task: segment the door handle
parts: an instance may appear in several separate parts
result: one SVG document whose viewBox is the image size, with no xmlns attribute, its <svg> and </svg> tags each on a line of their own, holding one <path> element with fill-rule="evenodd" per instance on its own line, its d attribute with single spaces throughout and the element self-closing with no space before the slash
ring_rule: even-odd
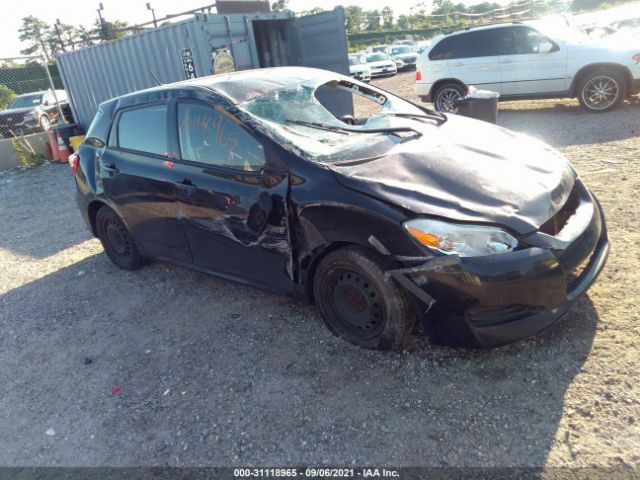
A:
<svg viewBox="0 0 640 480">
<path fill-rule="evenodd" d="M 508 64 L 513 63 L 513 60 L 511 59 L 505 59 L 501 61 L 501 63 Z"/>
<path fill-rule="evenodd" d="M 452 64 L 453 67 L 459 67 L 464 66 L 464 63 L 460 62 Z"/>
<path fill-rule="evenodd" d="M 103 170 L 112 174 L 117 174 L 119 173 L 119 169 L 114 165 L 116 164 L 109 164 L 111 165 L 107 165 L 103 166 Z"/>
</svg>

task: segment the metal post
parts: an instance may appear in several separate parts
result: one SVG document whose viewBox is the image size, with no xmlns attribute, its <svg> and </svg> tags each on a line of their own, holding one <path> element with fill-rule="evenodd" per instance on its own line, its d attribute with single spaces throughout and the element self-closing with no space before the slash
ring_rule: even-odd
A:
<svg viewBox="0 0 640 480">
<path fill-rule="evenodd" d="M 102 3 L 99 3 L 99 7 L 97 11 L 99 17 L 101 28 L 101 35 L 104 41 L 106 39 L 105 24 L 101 12 L 104 8 Z"/>
<path fill-rule="evenodd" d="M 44 55 L 42 57 L 43 64 L 51 89 L 57 109 L 59 114 L 62 119 L 63 123 L 67 123 L 65 117 L 57 97 L 54 83 L 50 73 L 48 69 L 48 64 Z"/>
<path fill-rule="evenodd" d="M 151 11 L 152 12 L 154 28 L 157 28 L 157 22 L 155 14 L 155 11 L 151 6 L 149 2 L 147 2 L 146 5 L 147 9 Z"/>
<path fill-rule="evenodd" d="M 64 43 L 62 39 L 62 36 L 59 28 L 61 24 L 60 19 L 56 19 L 56 23 L 55 21 L 54 26 L 60 45 L 63 52 L 65 52 L 66 51 Z"/>
</svg>

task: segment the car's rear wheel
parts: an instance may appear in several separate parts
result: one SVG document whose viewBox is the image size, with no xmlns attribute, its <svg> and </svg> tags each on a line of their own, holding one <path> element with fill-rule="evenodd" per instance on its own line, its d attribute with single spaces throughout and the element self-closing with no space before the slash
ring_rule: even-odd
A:
<svg viewBox="0 0 640 480">
<path fill-rule="evenodd" d="M 39 121 L 39 125 L 40 131 L 44 132 L 49 130 L 51 123 L 49 117 L 46 115 L 42 115 Z"/>
<path fill-rule="evenodd" d="M 317 267 L 314 279 L 314 298 L 320 313 L 329 330 L 337 336 L 364 348 L 387 350 L 401 348 L 406 342 L 415 324 L 415 315 L 410 301 L 392 278 L 385 278 L 384 272 L 392 267 L 376 254 L 357 247 L 350 247 L 337 250 L 328 254 Z"/>
<path fill-rule="evenodd" d="M 436 110 L 441 112 L 452 113 L 457 113 L 456 101 L 466 95 L 466 88 L 459 84 L 451 82 L 452 83 L 446 83 L 438 87 L 433 96 L 433 102 Z"/>
<path fill-rule="evenodd" d="M 135 270 L 139 268 L 143 265 L 144 259 L 139 253 L 133 238 L 121 219 L 111 208 L 104 206 L 98 210 L 96 217 L 96 227 L 99 238 L 108 256 L 112 262 L 121 268 L 128 270 Z"/>
<path fill-rule="evenodd" d="M 591 112 L 597 113 L 609 111 L 617 107 L 626 95 L 624 79 L 618 74 L 614 72 L 599 71 L 595 71 L 586 75 L 580 82 L 578 89 L 578 97 L 580 102 L 585 109 Z"/>
</svg>

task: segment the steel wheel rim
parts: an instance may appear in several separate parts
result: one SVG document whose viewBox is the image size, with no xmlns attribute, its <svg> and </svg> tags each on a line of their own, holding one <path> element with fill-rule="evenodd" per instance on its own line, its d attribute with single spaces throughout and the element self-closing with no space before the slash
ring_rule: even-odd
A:
<svg viewBox="0 0 640 480">
<path fill-rule="evenodd" d="M 328 292 L 330 309 L 338 321 L 332 322 L 339 331 L 349 336 L 363 340 L 368 338 L 372 338 L 380 334 L 384 328 L 385 309 L 381 294 L 369 279 L 353 269 L 344 268 L 336 271 L 331 277 Z"/>
<path fill-rule="evenodd" d="M 600 76 L 594 77 L 585 84 L 582 91 L 582 97 L 585 103 L 591 108 L 595 110 L 602 110 L 610 107 L 617 101 L 620 91 L 619 86 L 617 81 L 611 77 L 604 75 Z"/>
<path fill-rule="evenodd" d="M 450 113 L 454 113 L 458 110 L 455 106 L 455 101 L 461 98 L 460 93 L 456 89 L 452 88 L 448 88 L 443 90 L 439 93 L 437 101 L 438 109 L 445 112 Z"/>
<path fill-rule="evenodd" d="M 110 249 L 114 253 L 118 256 L 125 258 L 129 257 L 131 253 L 130 243 L 126 232 L 122 226 L 117 222 L 111 221 L 106 225 L 105 232 L 105 236 Z"/>
<path fill-rule="evenodd" d="M 44 131 L 48 130 L 50 126 L 50 122 L 48 118 L 49 117 L 42 117 L 41 122 L 41 126 Z"/>
</svg>

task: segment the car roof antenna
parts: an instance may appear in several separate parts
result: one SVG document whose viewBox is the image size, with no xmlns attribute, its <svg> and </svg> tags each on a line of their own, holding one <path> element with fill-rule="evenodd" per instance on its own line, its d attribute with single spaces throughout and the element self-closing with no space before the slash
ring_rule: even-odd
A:
<svg viewBox="0 0 640 480">
<path fill-rule="evenodd" d="M 148 72 L 151 74 L 158 86 L 162 86 L 163 85 L 159 80 L 158 78 L 154 73 L 148 66 L 147 68 Z"/>
</svg>

